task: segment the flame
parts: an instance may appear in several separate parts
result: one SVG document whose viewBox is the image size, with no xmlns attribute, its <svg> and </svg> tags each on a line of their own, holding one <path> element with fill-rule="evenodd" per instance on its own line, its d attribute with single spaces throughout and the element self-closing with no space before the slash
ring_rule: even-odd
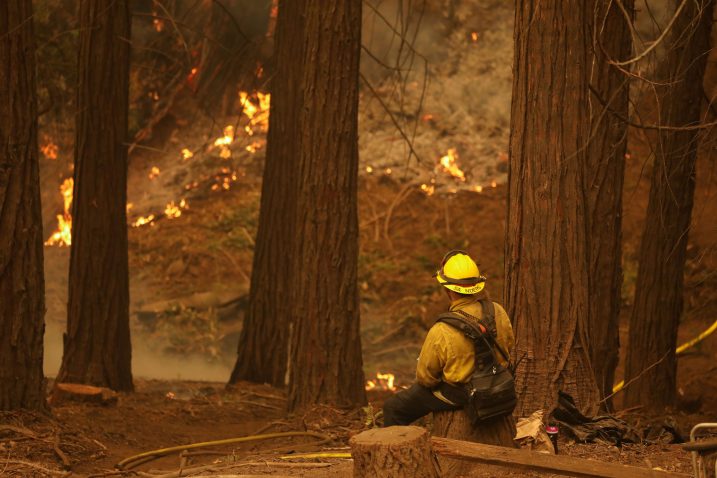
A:
<svg viewBox="0 0 717 478">
<path fill-rule="evenodd" d="M 175 205 L 174 201 L 172 201 L 166 205 L 164 213 L 167 218 L 171 219 L 180 217 L 182 214 L 182 210 L 188 209 L 188 205 L 185 199 L 181 199 L 178 205 Z"/>
<path fill-rule="evenodd" d="M 57 159 L 58 155 L 59 148 L 52 140 L 48 140 L 46 144 L 40 147 L 40 149 L 44 156 L 48 159 L 53 160 Z"/>
<path fill-rule="evenodd" d="M 474 31 L 472 32 L 471 33 L 471 38 L 473 42 L 476 42 L 478 39 L 478 33 Z"/>
<path fill-rule="evenodd" d="M 154 221 L 155 217 L 152 213 L 148 216 L 142 216 L 132 223 L 132 227 L 139 227 L 148 224 L 152 223 Z"/>
<path fill-rule="evenodd" d="M 481 193 L 483 191 L 483 187 L 480 185 L 475 185 L 473 188 L 474 191 L 478 193 Z"/>
<path fill-rule="evenodd" d="M 239 91 L 239 95 L 242 109 L 242 113 L 249 121 L 242 127 L 247 136 L 253 136 L 256 130 L 263 132 L 268 131 L 268 122 L 270 103 L 270 94 L 265 94 L 258 91 L 253 97 L 244 91 Z M 232 153 L 230 147 L 234 142 L 236 138 L 236 133 L 234 125 L 227 125 L 223 131 L 223 135 L 214 140 L 213 147 L 219 148 L 219 154 L 221 158 L 226 159 L 230 158 Z M 256 140 L 243 148 L 250 153 L 254 153 L 260 149 L 265 145 L 265 140 Z M 185 151 L 192 153 L 186 149 L 182 151 L 185 159 L 192 156 L 187 156 Z"/>
<path fill-rule="evenodd" d="M 440 164 L 443 168 L 445 172 L 449 174 L 455 178 L 463 182 L 466 180 L 464 172 L 458 167 L 457 162 L 458 155 L 456 149 L 452 148 L 449 148 L 446 154 L 440 158 Z"/>
<path fill-rule="evenodd" d="M 158 167 L 154 166 L 153 166 L 150 171 L 149 175 L 148 176 L 151 181 L 160 175 L 160 170 Z"/>
<path fill-rule="evenodd" d="M 254 135 L 254 127 L 258 127 L 260 131 L 265 132 L 268 130 L 268 122 L 270 106 L 270 93 L 265 94 L 260 92 L 256 92 L 256 100 L 252 101 L 246 91 L 240 91 L 239 94 L 243 114 L 248 118 L 249 122 L 245 127 L 245 130 L 249 136 Z"/>
<path fill-rule="evenodd" d="M 181 153 L 183 157 L 184 160 L 187 160 L 193 157 L 194 155 L 191 150 L 190 150 L 187 148 L 183 148 L 181 151 Z"/>
<path fill-rule="evenodd" d="M 253 154 L 254 153 L 263 147 L 264 145 L 265 144 L 260 141 L 255 141 L 248 145 L 247 145 L 245 149 L 249 152 Z"/>
<path fill-rule="evenodd" d="M 368 380 L 365 386 L 365 390 L 382 389 L 380 390 L 396 391 L 395 378 L 394 374 L 388 373 L 380 373 L 380 372 L 376 374 L 376 380 Z"/>
<path fill-rule="evenodd" d="M 231 151 L 229 147 L 234 140 L 234 126 L 228 124 L 223 131 L 223 136 L 217 138 L 214 142 L 214 146 L 220 147 L 220 157 L 224 159 L 228 159 L 231 155 Z"/>
<path fill-rule="evenodd" d="M 154 29 L 158 32 L 162 32 L 164 28 L 164 22 L 162 19 L 155 18 L 153 19 L 153 23 Z"/>
<path fill-rule="evenodd" d="M 71 246 L 71 231 L 72 223 L 71 208 L 73 197 L 73 189 L 74 183 L 73 178 L 66 178 L 60 186 L 60 192 L 63 197 L 64 207 L 64 211 L 62 215 L 57 215 L 58 223 L 58 229 L 49 237 L 45 243 L 45 245 Z"/>
<path fill-rule="evenodd" d="M 373 167 L 371 166 L 367 166 L 365 169 L 367 173 L 371 174 L 373 171 Z"/>
<path fill-rule="evenodd" d="M 386 168 L 384 172 L 385 172 L 386 175 L 391 175 L 392 173 L 392 169 L 390 168 Z"/>
<path fill-rule="evenodd" d="M 495 180 L 491 182 L 491 186 L 492 188 L 496 188 L 497 187 L 497 183 Z"/>
<path fill-rule="evenodd" d="M 428 196 L 429 196 L 433 195 L 435 191 L 435 187 L 433 184 L 429 185 L 425 184 L 421 184 L 420 189 Z"/>
</svg>

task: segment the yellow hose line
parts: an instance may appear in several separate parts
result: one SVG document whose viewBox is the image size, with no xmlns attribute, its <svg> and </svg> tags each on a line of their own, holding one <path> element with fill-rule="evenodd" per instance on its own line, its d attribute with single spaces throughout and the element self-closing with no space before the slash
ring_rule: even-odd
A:
<svg viewBox="0 0 717 478">
<path fill-rule="evenodd" d="M 691 340 L 681 345 L 676 348 L 676 355 L 681 355 L 687 350 L 699 343 L 709 336 L 717 330 L 717 320 L 708 328 L 699 335 Z M 624 380 L 616 384 L 613 388 L 613 393 L 619 392 L 624 386 Z"/>
<path fill-rule="evenodd" d="M 120 470 L 132 467 L 131 463 L 146 457 L 160 457 L 173 452 L 192 449 L 230 444 L 262 440 L 274 438 L 278 438 L 300 436 L 308 436 L 325 440 L 331 439 L 326 435 L 314 432 L 282 432 L 280 433 L 275 433 L 256 435 L 212 441 L 177 446 L 149 451 L 138 454 L 125 459 L 116 464 L 115 467 Z"/>
<path fill-rule="evenodd" d="M 281 460 L 302 459 L 327 458 L 352 458 L 351 453 L 341 452 L 322 452 L 318 453 L 307 453 L 287 455 L 279 457 Z"/>
</svg>

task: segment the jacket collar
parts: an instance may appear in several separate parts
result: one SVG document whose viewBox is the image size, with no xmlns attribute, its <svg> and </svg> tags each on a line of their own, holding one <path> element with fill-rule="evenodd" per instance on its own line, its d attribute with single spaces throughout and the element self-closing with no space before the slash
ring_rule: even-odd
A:
<svg viewBox="0 0 717 478">
<path fill-rule="evenodd" d="M 461 310 L 472 304 L 476 303 L 480 299 L 474 295 L 469 297 L 462 297 L 458 299 L 452 301 L 450 306 L 449 311 Z"/>
</svg>

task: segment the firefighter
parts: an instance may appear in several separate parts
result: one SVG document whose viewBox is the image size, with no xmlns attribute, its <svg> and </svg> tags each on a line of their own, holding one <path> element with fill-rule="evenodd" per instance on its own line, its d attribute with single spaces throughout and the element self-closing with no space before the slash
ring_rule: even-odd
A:
<svg viewBox="0 0 717 478">
<path fill-rule="evenodd" d="M 465 385 L 474 371 L 474 343 L 459 330 L 443 322 L 436 322 L 429 330 L 418 358 L 415 383 L 407 390 L 401 391 L 387 400 L 383 407 L 384 426 L 407 425 L 431 412 L 457 410 L 469 400 Z M 486 331 L 485 325 L 480 321 L 484 311 L 482 301 L 490 301 L 484 288 L 486 279 L 480 275 L 478 266 L 466 251 L 454 250 L 445 255 L 435 276 L 444 289 L 450 302 L 449 310 L 476 319 L 482 331 Z M 496 343 L 508 357 L 514 346 L 514 335 L 508 315 L 500 305 L 493 302 L 494 308 Z M 496 361 L 507 367 L 507 359 L 501 355 L 496 355 Z"/>
</svg>

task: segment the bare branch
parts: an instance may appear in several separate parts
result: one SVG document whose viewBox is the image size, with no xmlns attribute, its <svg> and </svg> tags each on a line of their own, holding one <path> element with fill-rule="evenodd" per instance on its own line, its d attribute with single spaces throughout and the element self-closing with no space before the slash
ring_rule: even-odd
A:
<svg viewBox="0 0 717 478">
<path fill-rule="evenodd" d="M 618 62 L 610 61 L 611 64 L 619 66 L 623 66 L 631 64 L 637 62 L 643 58 L 658 46 L 665 37 L 670 30 L 674 23 L 686 4 L 688 0 L 682 0 L 682 1 L 676 10 L 674 15 L 660 36 L 647 48 L 641 53 L 635 57 L 631 59 L 622 62 Z"/>
</svg>

